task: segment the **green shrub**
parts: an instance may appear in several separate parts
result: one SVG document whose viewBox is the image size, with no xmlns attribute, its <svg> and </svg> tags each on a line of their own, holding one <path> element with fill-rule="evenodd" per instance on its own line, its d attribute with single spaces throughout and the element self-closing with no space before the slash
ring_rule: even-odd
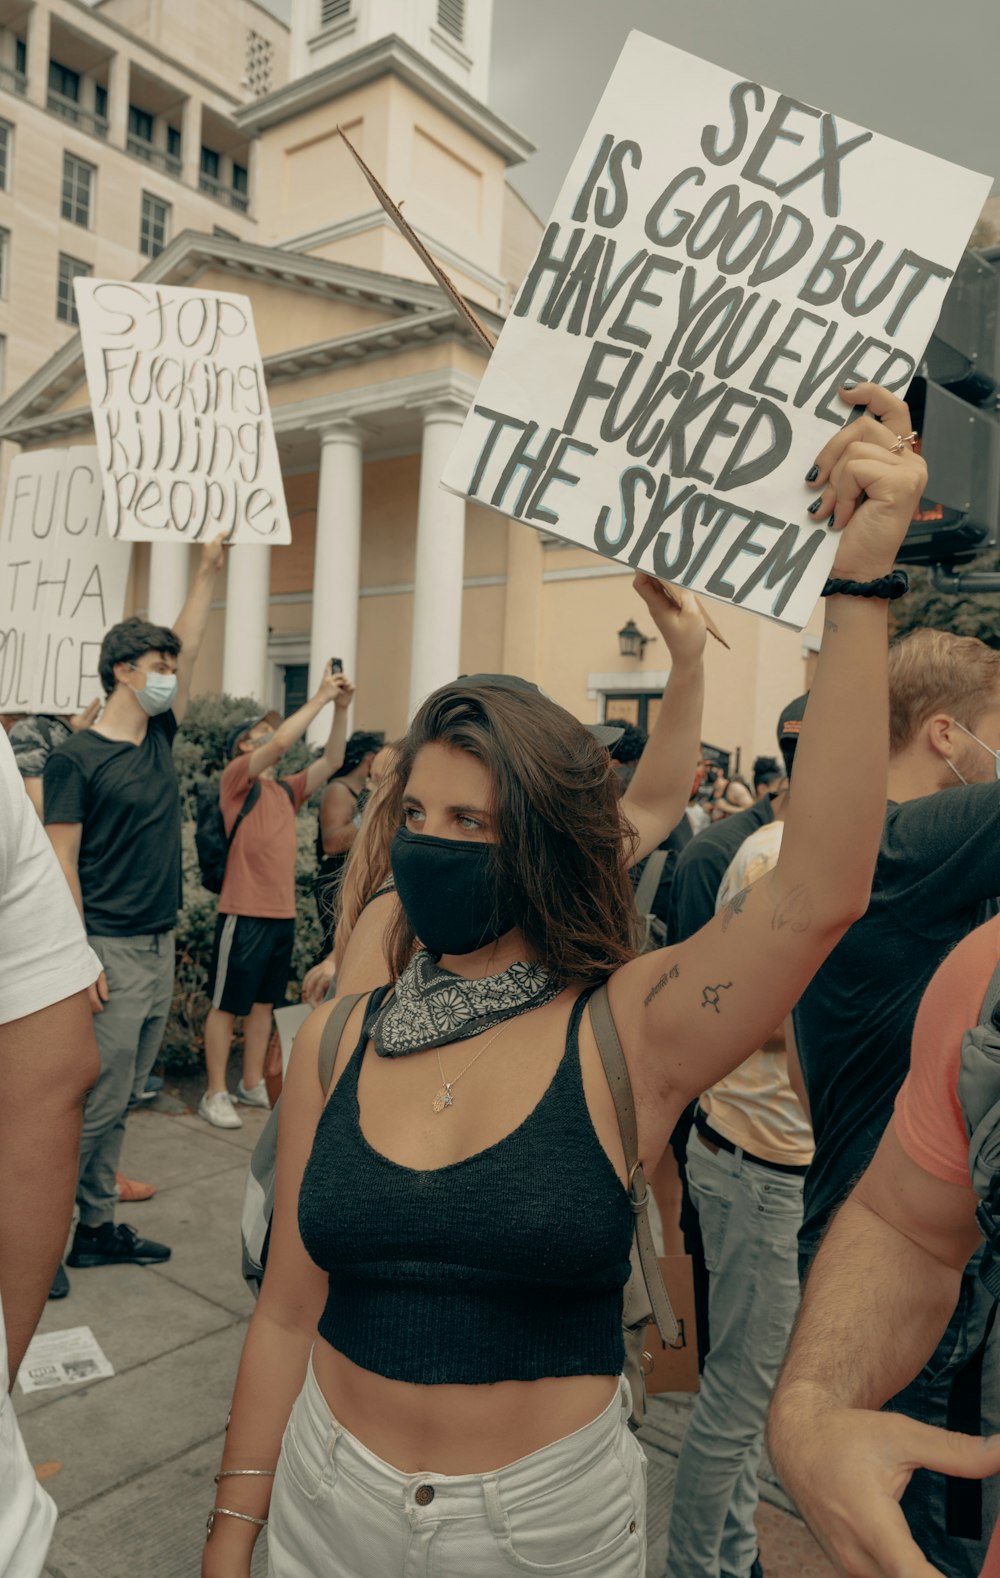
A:
<svg viewBox="0 0 1000 1578">
<path fill-rule="evenodd" d="M 194 844 L 194 790 L 197 783 L 219 777 L 225 767 L 225 737 L 236 724 L 260 710 L 254 701 L 222 695 L 192 699 L 174 747 L 174 758 L 180 782 L 183 817 L 182 835 L 183 899 L 175 935 L 177 956 L 173 1002 L 160 1057 L 169 1071 L 182 1072 L 202 1067 L 202 1039 L 204 1020 L 211 1003 L 206 993 L 217 909 L 217 896 L 202 888 Z M 296 1002 L 302 978 L 319 953 L 321 938 L 314 902 L 316 808 L 321 790 L 297 817 L 298 856 L 296 874 L 297 922 L 288 999 Z M 301 741 L 283 757 L 279 770 L 284 776 L 306 766 L 316 754 Z"/>
</svg>

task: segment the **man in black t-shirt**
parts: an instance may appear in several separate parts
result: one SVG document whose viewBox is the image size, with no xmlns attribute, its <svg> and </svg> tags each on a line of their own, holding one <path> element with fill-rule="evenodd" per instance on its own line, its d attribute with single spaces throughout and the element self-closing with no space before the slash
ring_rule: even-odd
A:
<svg viewBox="0 0 1000 1578">
<path fill-rule="evenodd" d="M 169 1258 L 169 1247 L 140 1237 L 126 1224 L 115 1224 L 116 1174 L 130 1096 L 140 1094 L 160 1047 L 172 996 L 174 972 L 173 930 L 181 896 L 180 798 L 171 747 L 187 704 L 193 668 L 201 643 L 223 552 L 222 537 L 205 546 L 188 599 L 172 630 L 133 618 L 113 627 L 105 636 L 98 666 L 107 701 L 99 725 L 75 734 L 50 756 L 44 770 L 44 813 L 48 832 L 83 918 L 90 943 L 105 968 L 90 992 L 102 1070 L 85 1108 L 77 1196 L 80 1218 L 68 1259 L 70 1266 L 156 1262 Z"/>
<path fill-rule="evenodd" d="M 803 1226 L 798 1237 L 803 1275 L 831 1217 L 874 1155 L 906 1073 L 917 1009 L 931 977 L 952 947 L 996 911 L 1000 880 L 1000 654 L 974 639 L 922 628 L 892 646 L 889 665 L 890 715 L 889 801 L 869 907 L 824 962 L 793 1011 L 795 1034 L 815 1137 L 815 1156 L 805 1182 Z M 991 1302 L 973 1269 L 967 1271 L 955 1316 L 927 1370 L 896 1401 L 899 1410 L 933 1425 L 945 1425 L 954 1367 L 976 1349 Z M 979 1572 L 986 1545 L 946 1536 L 942 1479 L 916 1474 L 902 1502 L 916 1540 L 935 1567 L 952 1578 Z"/>
</svg>

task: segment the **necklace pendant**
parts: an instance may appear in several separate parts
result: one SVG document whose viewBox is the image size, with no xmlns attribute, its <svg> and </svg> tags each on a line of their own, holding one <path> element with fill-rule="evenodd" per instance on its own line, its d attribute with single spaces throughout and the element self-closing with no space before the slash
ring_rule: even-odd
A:
<svg viewBox="0 0 1000 1578">
<path fill-rule="evenodd" d="M 435 1113 L 440 1113 L 448 1107 L 453 1106 L 453 1099 L 451 1091 L 451 1084 L 447 1082 L 439 1089 L 433 1100 L 432 1106 Z"/>
</svg>

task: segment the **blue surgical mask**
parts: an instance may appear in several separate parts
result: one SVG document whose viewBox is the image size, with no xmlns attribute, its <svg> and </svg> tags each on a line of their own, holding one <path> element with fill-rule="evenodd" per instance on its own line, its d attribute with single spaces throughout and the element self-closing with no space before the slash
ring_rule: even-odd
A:
<svg viewBox="0 0 1000 1578">
<path fill-rule="evenodd" d="M 162 674 L 146 670 L 146 681 L 144 689 L 132 691 L 140 705 L 149 716 L 158 716 L 170 710 L 176 698 L 177 688 L 177 678 L 175 674 Z"/>
<path fill-rule="evenodd" d="M 990 747 L 958 720 L 953 718 L 954 725 L 989 753 L 994 760 L 995 777 L 1000 781 L 1000 753 Z M 949 760 L 949 765 L 964 784 L 968 782 Z"/>
</svg>

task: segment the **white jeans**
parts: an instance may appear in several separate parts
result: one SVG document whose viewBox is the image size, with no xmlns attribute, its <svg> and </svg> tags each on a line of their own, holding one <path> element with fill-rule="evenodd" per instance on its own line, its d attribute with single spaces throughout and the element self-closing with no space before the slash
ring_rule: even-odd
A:
<svg viewBox="0 0 1000 1578">
<path fill-rule="evenodd" d="M 3 1312 L 0 1304 L 0 1578 L 38 1578 L 43 1569 L 56 1517 L 55 1504 L 38 1482 L 21 1436 L 12 1400 L 8 1394 L 9 1377 Z"/>
<path fill-rule="evenodd" d="M 627 1425 L 631 1402 L 625 1383 L 603 1413 L 580 1430 L 503 1468 L 479 1475 L 407 1474 L 380 1460 L 333 1418 L 309 1365 L 306 1381 L 290 1416 L 275 1477 L 268 1526 L 269 1578 L 506 1578 L 519 1573 L 588 1578 L 643 1578 L 645 1571 L 645 1457 Z"/>
</svg>

